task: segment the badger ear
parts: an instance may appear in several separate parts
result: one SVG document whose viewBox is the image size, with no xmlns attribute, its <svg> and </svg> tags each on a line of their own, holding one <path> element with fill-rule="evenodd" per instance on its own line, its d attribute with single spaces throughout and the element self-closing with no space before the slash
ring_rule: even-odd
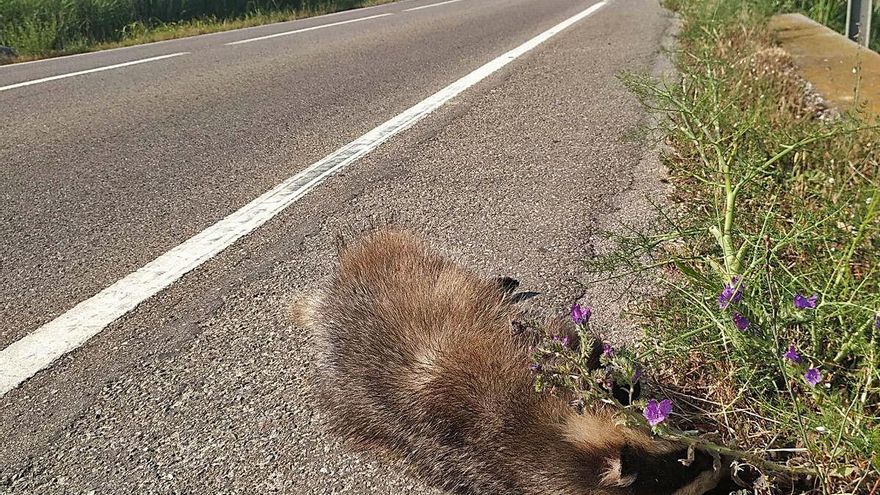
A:
<svg viewBox="0 0 880 495">
<path fill-rule="evenodd" d="M 511 296 L 518 287 L 519 287 L 520 283 L 519 281 L 510 277 L 505 276 L 503 277 L 496 277 L 494 281 L 498 288 L 503 292 Z"/>
<path fill-rule="evenodd" d="M 519 281 L 513 278 L 504 276 L 505 277 L 497 277 L 493 279 L 494 283 L 508 301 L 513 304 L 518 304 L 539 295 L 540 293 L 532 291 L 520 292 L 516 292 L 520 285 Z"/>
<path fill-rule="evenodd" d="M 619 455 L 611 457 L 606 460 L 606 468 L 600 480 L 601 485 L 607 487 L 617 487 L 624 488 L 633 485 L 638 477 L 638 473 L 636 469 L 635 454 L 631 447 L 626 443 L 621 449 Z"/>
</svg>

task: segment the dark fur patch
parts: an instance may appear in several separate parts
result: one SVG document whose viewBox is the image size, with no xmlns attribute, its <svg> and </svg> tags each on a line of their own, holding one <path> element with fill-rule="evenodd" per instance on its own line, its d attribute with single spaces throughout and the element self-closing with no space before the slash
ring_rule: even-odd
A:
<svg viewBox="0 0 880 495">
<path fill-rule="evenodd" d="M 664 454 L 654 455 L 640 450 L 629 445 L 625 445 L 621 450 L 621 476 L 635 476 L 635 482 L 631 485 L 635 493 L 653 493 L 657 495 L 671 494 L 691 483 L 704 472 L 713 469 L 713 458 L 704 452 L 698 450 L 694 452 L 694 460 L 686 467 L 681 461 L 689 456 L 687 449 L 679 450 Z"/>
</svg>

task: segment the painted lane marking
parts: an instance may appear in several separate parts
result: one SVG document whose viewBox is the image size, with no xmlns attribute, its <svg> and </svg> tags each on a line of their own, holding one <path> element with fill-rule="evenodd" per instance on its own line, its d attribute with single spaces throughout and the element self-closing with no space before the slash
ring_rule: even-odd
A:
<svg viewBox="0 0 880 495">
<path fill-rule="evenodd" d="M 107 326 L 203 263 L 210 259 L 284 210 L 334 174 L 370 152 L 395 135 L 409 128 L 455 97 L 560 32 L 604 7 L 611 0 L 603 0 L 496 58 L 284 181 L 233 213 L 58 317 L 0 351 L 0 397 L 61 357 L 84 344 Z"/>
<path fill-rule="evenodd" d="M 129 66 L 151 62 L 189 54 L 191 52 L 180 52 L 170 54 L 132 61 L 113 65 L 100 67 L 81 71 L 58 75 L 14 84 L 6 86 L 0 87 L 0 91 L 4 91 L 32 85 L 71 77 L 110 70 Z"/>
<path fill-rule="evenodd" d="M 442 2 L 413 8 L 412 8 L 404 10 L 404 12 L 408 12 L 435 7 L 448 4 L 455 3 L 460 1 L 462 0 L 450 0 Z"/>
<path fill-rule="evenodd" d="M 269 39 L 277 37 L 291 35 L 315 30 L 342 25 L 373 19 L 394 15 L 393 13 L 385 13 L 376 15 L 360 18 L 343 21 L 321 25 L 289 31 L 247 39 L 226 43 L 227 46 L 247 43 Z"/>
</svg>

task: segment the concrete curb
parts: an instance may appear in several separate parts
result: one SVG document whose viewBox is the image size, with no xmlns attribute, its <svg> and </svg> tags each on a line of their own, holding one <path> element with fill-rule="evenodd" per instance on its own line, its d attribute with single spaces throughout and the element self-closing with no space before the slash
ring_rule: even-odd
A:
<svg viewBox="0 0 880 495">
<path fill-rule="evenodd" d="M 864 48 L 840 34 L 800 14 L 785 14 L 774 16 L 768 26 L 779 42 L 781 47 L 789 53 L 801 74 L 829 104 L 841 111 L 847 111 L 862 108 L 867 112 L 880 116 L 880 54 Z"/>
</svg>

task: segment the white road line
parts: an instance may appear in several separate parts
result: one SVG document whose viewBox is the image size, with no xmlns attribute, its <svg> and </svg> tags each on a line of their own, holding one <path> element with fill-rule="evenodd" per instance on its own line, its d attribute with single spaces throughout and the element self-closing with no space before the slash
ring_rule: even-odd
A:
<svg viewBox="0 0 880 495">
<path fill-rule="evenodd" d="M 300 172 L 289 178 L 235 212 L 90 298 L 80 303 L 62 315 L 0 351 L 0 397 L 65 354 L 79 347 L 114 321 L 257 228 L 281 212 L 331 176 L 370 152 L 395 135 L 407 129 L 453 98 L 570 26 L 599 10 L 611 0 L 603 0 L 489 62 Z"/>
<path fill-rule="evenodd" d="M 394 15 L 393 13 L 386 13 L 360 18 L 354 19 L 316 26 L 289 31 L 277 33 L 269 35 L 246 39 L 233 42 L 225 43 L 226 46 L 235 45 L 253 42 L 277 37 L 290 35 L 336 26 L 357 22 L 383 17 Z"/>
<path fill-rule="evenodd" d="M 64 74 L 23 82 L 1 87 L 0 91 L 4 91 L 32 85 L 62 79 L 87 74 L 109 70 L 166 59 L 188 54 L 191 52 L 179 52 L 171 54 L 147 58 L 118 64 L 90 69 L 71 73 Z"/>
<path fill-rule="evenodd" d="M 416 11 L 418 10 L 430 8 L 448 4 L 455 3 L 460 1 L 462 0 L 449 0 L 443 2 L 412 8 L 404 10 L 404 12 Z"/>
</svg>

